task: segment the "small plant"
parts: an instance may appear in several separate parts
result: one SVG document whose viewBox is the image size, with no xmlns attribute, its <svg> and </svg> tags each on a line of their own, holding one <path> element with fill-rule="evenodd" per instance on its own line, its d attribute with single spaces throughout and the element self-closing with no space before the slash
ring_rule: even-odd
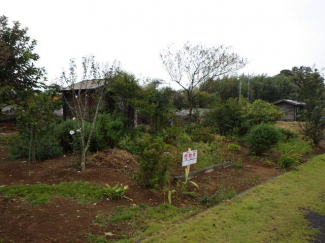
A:
<svg viewBox="0 0 325 243">
<path fill-rule="evenodd" d="M 209 176 L 205 177 L 202 177 L 201 180 L 204 181 L 210 181 L 213 179 Z"/>
<path fill-rule="evenodd" d="M 190 168 L 186 167 L 185 172 L 185 179 L 184 183 L 185 185 L 189 182 L 197 188 L 199 188 L 199 185 L 198 184 L 194 182 L 189 180 L 188 177 L 189 179 L 189 169 Z"/>
<path fill-rule="evenodd" d="M 242 162 L 242 158 L 238 158 L 234 160 L 233 165 L 235 168 L 240 169 L 243 167 Z"/>
<path fill-rule="evenodd" d="M 228 149 L 232 151 L 240 151 L 241 150 L 241 146 L 233 143 L 232 143 L 228 145 Z"/>
<path fill-rule="evenodd" d="M 282 169 L 292 168 L 296 166 L 298 164 L 301 157 L 301 155 L 297 154 L 285 154 L 281 156 L 279 160 L 279 165 L 280 165 Z"/>
<path fill-rule="evenodd" d="M 121 199 L 123 198 L 131 200 L 129 198 L 125 196 L 125 192 L 130 188 L 127 185 L 123 186 L 123 184 L 118 183 L 113 187 L 112 187 L 107 184 L 106 185 L 106 186 L 103 193 L 105 195 L 110 199 Z"/>
<path fill-rule="evenodd" d="M 228 190 L 225 188 L 221 188 L 217 191 L 211 196 L 208 195 L 208 192 L 206 187 L 204 196 L 199 199 L 199 202 L 203 205 L 208 207 L 219 203 L 227 199 L 234 197 L 236 194 L 236 192 L 232 190 Z"/>
</svg>

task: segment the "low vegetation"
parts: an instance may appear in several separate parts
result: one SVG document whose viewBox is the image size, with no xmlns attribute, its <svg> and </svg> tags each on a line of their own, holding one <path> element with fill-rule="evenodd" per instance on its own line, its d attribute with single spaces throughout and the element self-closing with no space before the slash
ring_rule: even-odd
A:
<svg viewBox="0 0 325 243">
<path fill-rule="evenodd" d="M 0 193 L 6 198 L 22 198 L 34 205 L 42 204 L 48 202 L 52 197 L 56 196 L 65 197 L 69 197 L 77 199 L 80 203 L 97 202 L 102 199 L 105 192 L 104 188 L 98 185 L 93 183 L 77 181 L 78 182 L 65 182 L 55 185 L 40 184 L 30 185 L 22 185 L 4 186 L 0 187 Z"/>
<path fill-rule="evenodd" d="M 309 210 L 325 216 L 325 205 L 323 199 L 325 185 L 323 178 L 325 171 L 324 155 L 315 158 L 295 171 L 283 175 L 270 182 L 259 186 L 251 190 L 243 195 L 211 209 L 175 227 L 170 227 L 147 239 L 143 242 L 181 242 L 185 239 L 190 239 L 194 242 L 202 241 L 211 242 L 309 242 L 316 238 L 319 230 L 311 228 L 310 224 L 304 217 Z"/>
</svg>

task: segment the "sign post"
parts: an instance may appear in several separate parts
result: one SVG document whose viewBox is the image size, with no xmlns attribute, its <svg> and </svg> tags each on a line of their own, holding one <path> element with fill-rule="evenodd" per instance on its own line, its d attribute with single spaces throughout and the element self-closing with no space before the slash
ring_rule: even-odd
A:
<svg viewBox="0 0 325 243">
<path fill-rule="evenodd" d="M 186 166 L 186 169 L 184 170 L 187 170 L 189 174 L 190 169 L 190 165 L 193 164 L 197 163 L 197 150 L 191 150 L 189 147 L 187 152 L 183 152 L 182 161 L 182 165 L 183 167 Z"/>
</svg>

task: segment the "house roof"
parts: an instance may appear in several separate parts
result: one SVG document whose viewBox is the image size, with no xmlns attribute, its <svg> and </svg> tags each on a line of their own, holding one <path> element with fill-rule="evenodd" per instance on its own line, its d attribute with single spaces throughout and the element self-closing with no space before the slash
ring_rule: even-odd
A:
<svg viewBox="0 0 325 243">
<path fill-rule="evenodd" d="M 72 84 L 69 86 L 62 88 L 62 91 L 75 90 L 96 89 L 105 85 L 104 80 L 102 79 L 93 79 L 91 80 L 84 80 L 80 82 Z"/>
<path fill-rule="evenodd" d="M 282 100 L 279 100 L 273 103 L 275 105 L 281 103 L 286 103 L 291 104 L 297 106 L 304 106 L 307 104 L 303 102 L 294 101 L 296 100 L 284 99 L 280 99 Z"/>
</svg>

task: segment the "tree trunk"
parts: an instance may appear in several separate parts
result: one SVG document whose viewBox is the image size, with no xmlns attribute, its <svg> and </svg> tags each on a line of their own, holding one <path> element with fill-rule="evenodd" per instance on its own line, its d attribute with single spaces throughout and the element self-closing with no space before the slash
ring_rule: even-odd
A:
<svg viewBox="0 0 325 243">
<path fill-rule="evenodd" d="M 85 171 L 86 157 L 86 153 L 85 149 L 82 150 L 81 161 L 81 169 L 83 173 Z"/>
<path fill-rule="evenodd" d="M 193 105 L 190 101 L 189 114 L 189 118 L 190 124 L 192 121 L 192 113 L 193 109 Z"/>
</svg>

